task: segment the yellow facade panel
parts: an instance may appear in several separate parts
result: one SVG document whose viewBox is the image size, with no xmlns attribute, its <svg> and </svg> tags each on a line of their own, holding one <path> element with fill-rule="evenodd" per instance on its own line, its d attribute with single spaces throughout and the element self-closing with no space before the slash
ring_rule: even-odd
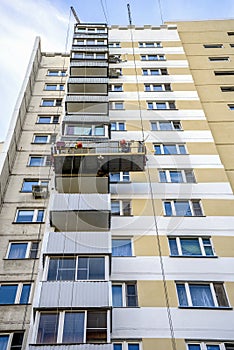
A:
<svg viewBox="0 0 234 350">
<path fill-rule="evenodd" d="M 188 142 L 186 144 L 188 151 L 189 154 L 194 155 L 218 155 L 217 150 L 214 143 L 195 142 L 197 143 Z"/>
<path fill-rule="evenodd" d="M 137 282 L 138 294 L 139 306 L 142 307 L 166 307 L 165 296 L 165 292 L 163 282 L 158 280 L 156 281 L 144 281 L 142 280 Z M 177 298 L 175 285 L 174 281 L 167 280 L 166 285 L 167 283 L 167 289 L 169 297 L 169 302 L 171 307 L 178 307 L 178 302 Z"/>
<path fill-rule="evenodd" d="M 227 170 L 234 170 L 234 146 L 232 145 L 217 145 L 217 148 L 221 159 Z"/>
<path fill-rule="evenodd" d="M 204 169 L 196 168 L 198 169 L 194 169 L 194 174 L 197 182 L 200 183 L 220 182 L 228 182 L 228 179 L 224 169 Z"/>
<path fill-rule="evenodd" d="M 127 83 L 123 84 L 123 88 L 124 92 L 136 92 L 136 82 L 134 83 Z M 143 92 L 144 90 L 144 84 L 139 83 L 138 86 L 139 91 Z"/>
<path fill-rule="evenodd" d="M 134 247 L 135 255 L 138 256 L 159 256 L 158 242 L 155 234 L 154 236 L 151 235 L 145 235 L 143 236 L 134 236 Z M 168 241 L 166 236 L 160 236 L 160 245 L 163 257 L 164 256 L 168 256 L 169 252 Z"/>
<path fill-rule="evenodd" d="M 234 201 L 230 200 L 214 199 L 202 199 L 202 205 L 204 210 L 204 214 L 207 216 L 233 216 L 234 210 Z"/>
<path fill-rule="evenodd" d="M 168 339 L 164 338 L 163 339 L 157 338 L 144 338 L 142 339 L 143 349 L 146 350 L 154 350 L 158 349 L 163 350 L 172 350 L 173 348 L 172 343 L 172 339 Z M 184 340 L 182 339 L 175 339 L 176 344 L 176 348 L 180 350 L 186 350 L 186 344 Z"/>
<path fill-rule="evenodd" d="M 186 55 L 182 53 L 183 54 L 178 54 L 178 53 L 176 54 L 166 54 L 166 59 L 169 60 L 186 60 Z"/>
<path fill-rule="evenodd" d="M 163 47 L 182 47 L 181 41 L 163 41 L 161 42 L 162 46 Z"/>
<path fill-rule="evenodd" d="M 233 250 L 234 244 L 234 237 L 226 236 L 213 236 L 212 239 L 214 247 L 215 252 L 218 257 L 234 257 L 234 248 Z"/>
<path fill-rule="evenodd" d="M 148 199 L 136 199 L 132 200 L 132 211 L 133 215 L 138 216 L 154 216 L 154 214 L 152 202 L 150 198 Z M 159 216 L 165 215 L 164 214 L 162 205 L 162 201 L 160 199 L 156 199 L 155 201 L 154 199 L 154 206 L 156 211 L 156 215 Z"/>
<path fill-rule="evenodd" d="M 212 132 L 212 134 L 215 140 L 215 143 L 219 144 L 220 143 L 232 145 L 234 145 L 234 119 L 233 122 L 224 122 L 210 123 L 210 127 Z"/>
<path fill-rule="evenodd" d="M 187 109 L 191 110 L 196 109 L 202 109 L 202 108 L 201 104 L 199 100 L 178 100 L 177 102 L 176 100 L 176 105 L 177 109 Z"/>
<path fill-rule="evenodd" d="M 230 101 L 226 103 L 222 102 L 218 102 L 214 101 L 211 103 L 207 103 L 203 102 L 203 105 L 204 109 L 207 119 L 209 122 L 212 121 L 216 122 L 219 121 L 229 121 L 233 122 L 234 120 L 234 111 L 233 111 L 228 108 L 228 104 L 233 102 L 232 101 L 231 99 Z"/>
<path fill-rule="evenodd" d="M 191 73 L 188 67 L 171 67 L 169 68 L 168 69 L 168 74 L 171 75 L 191 75 Z"/>
<path fill-rule="evenodd" d="M 182 120 L 181 123 L 183 130 L 210 130 L 209 127 L 209 126 L 206 120 Z"/>
<path fill-rule="evenodd" d="M 136 71 L 135 68 L 122 68 L 122 72 L 123 76 L 132 75 L 136 76 L 134 75 L 136 75 Z M 137 68 L 137 75 L 140 76 L 142 75 L 142 70 L 141 68 Z M 116 78 L 116 82 L 118 81 Z"/>
</svg>

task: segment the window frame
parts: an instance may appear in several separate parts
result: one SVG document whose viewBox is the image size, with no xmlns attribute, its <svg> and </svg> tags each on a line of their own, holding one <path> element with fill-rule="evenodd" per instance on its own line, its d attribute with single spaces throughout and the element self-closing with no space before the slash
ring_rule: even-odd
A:
<svg viewBox="0 0 234 350">
<path fill-rule="evenodd" d="M 164 216 L 167 217 L 200 217 L 205 216 L 204 213 L 204 211 L 201 204 L 201 201 L 196 199 L 197 200 L 188 199 L 180 200 L 176 199 L 174 200 L 163 200 L 163 204 Z M 175 202 L 188 202 L 190 211 L 192 215 L 182 215 L 184 216 L 178 215 L 176 213 L 176 209 Z M 200 215 L 195 215 L 194 203 L 199 203 L 200 209 L 202 214 Z M 168 215 L 166 211 L 165 203 L 170 203 L 172 215 Z"/>
<path fill-rule="evenodd" d="M 231 111 L 234 110 L 234 104 L 228 104 L 229 111 L 230 109 Z"/>
<path fill-rule="evenodd" d="M 212 282 L 208 281 L 200 282 L 192 281 L 184 282 L 186 281 L 179 282 L 181 281 L 176 281 L 176 290 L 177 294 L 178 306 L 180 308 L 185 308 L 206 309 L 229 309 L 231 308 L 227 293 L 223 282 Z M 205 305 L 199 306 L 193 305 L 192 298 L 192 294 L 190 290 L 190 285 L 196 285 L 200 286 L 202 285 L 206 286 L 209 285 L 214 305 L 215 306 L 209 306 Z M 214 285 L 217 284 L 222 285 L 225 295 L 228 306 L 219 306 L 218 299 L 216 295 L 215 289 Z M 179 296 L 177 289 L 177 285 L 183 285 L 184 285 L 184 286 L 186 294 L 188 306 L 183 305 L 180 305 Z"/>
<path fill-rule="evenodd" d="M 212 62 L 221 62 L 225 61 L 228 62 L 230 61 L 230 57 L 228 56 L 215 56 L 211 57 L 208 57 L 209 61 Z"/>
<path fill-rule="evenodd" d="M 81 46 L 81 47 L 85 46 L 90 47 L 103 46 L 107 46 L 107 40 L 104 36 L 103 39 L 99 38 L 98 39 L 92 38 L 93 39 L 85 38 L 87 39 L 75 38 L 73 40 L 73 45 L 76 46 Z M 92 40 L 92 44 L 91 42 Z"/>
<path fill-rule="evenodd" d="M 48 157 L 50 157 L 50 155 L 29 155 L 28 163 L 27 166 L 30 167 L 40 167 L 51 166 L 50 164 L 46 164 L 48 163 Z M 30 164 L 32 159 L 33 158 L 43 158 L 43 160 L 42 164 L 38 165 L 32 165 Z"/>
<path fill-rule="evenodd" d="M 26 305 L 30 304 L 32 293 L 32 283 L 25 281 L 23 282 L 5 282 L 7 283 L 1 282 L 0 284 L 0 288 L 3 286 L 13 286 L 17 285 L 15 297 L 13 302 L 11 303 L 1 303 L 1 301 L 0 300 L 0 305 Z M 21 300 L 24 285 L 30 285 L 30 290 L 28 295 L 28 299 L 26 303 L 22 303 L 20 302 Z"/>
<path fill-rule="evenodd" d="M 17 208 L 16 211 L 14 222 L 14 223 L 19 224 L 31 224 L 33 223 L 40 224 L 45 222 L 45 208 Z M 32 221 L 17 221 L 17 220 L 19 216 L 19 212 L 22 211 L 33 211 Z M 37 221 L 37 219 L 39 215 L 39 211 L 43 211 L 43 216 L 41 221 Z"/>
<path fill-rule="evenodd" d="M 109 40 L 108 45 L 108 47 L 111 48 L 121 48 L 121 43 L 119 42 L 110 42 Z"/>
<path fill-rule="evenodd" d="M 220 48 L 224 48 L 224 45 L 222 44 L 203 44 L 203 47 L 206 49 L 211 49 Z"/>
<path fill-rule="evenodd" d="M 52 77 L 56 76 L 60 76 L 63 77 L 67 75 L 67 71 L 65 70 L 64 70 L 48 69 L 47 74 L 47 76 L 52 76 Z M 50 74 L 50 72 L 55 72 L 59 73 L 55 75 L 54 74 Z"/>
<path fill-rule="evenodd" d="M 159 171 L 158 169 L 159 181 L 161 183 L 179 183 L 181 184 L 186 183 L 196 183 L 196 180 L 193 169 L 160 169 Z M 179 182 L 172 181 L 171 174 L 169 173 L 174 171 L 175 172 L 181 173 L 181 176 L 183 181 Z M 191 181 L 188 182 L 187 179 L 186 175 L 186 171 L 190 171 L 192 174 L 194 181 L 191 182 Z M 167 181 L 161 181 L 160 174 L 162 172 L 166 173 L 165 174 L 165 177 Z"/>
<path fill-rule="evenodd" d="M 134 246 L 132 237 L 112 237 L 111 243 L 112 245 L 112 257 L 133 257 L 135 256 L 134 251 Z M 113 241 L 121 241 L 119 240 L 124 241 L 126 240 L 127 243 L 131 245 L 131 255 L 114 255 L 113 252 Z"/>
<path fill-rule="evenodd" d="M 125 110 L 124 105 L 124 101 L 110 101 L 109 104 L 109 109 L 112 110 L 119 110 L 117 111 Z M 122 108 L 116 108 L 116 107 L 118 104 L 122 106 Z"/>
<path fill-rule="evenodd" d="M 35 178 L 37 179 L 29 178 L 24 178 L 22 184 L 20 192 L 23 193 L 32 193 L 32 189 L 31 191 L 24 191 L 23 188 L 25 183 L 28 182 L 34 182 L 35 184 L 35 186 L 42 185 L 40 186 L 45 186 L 49 187 L 49 180 L 47 179 L 41 179 Z"/>
<path fill-rule="evenodd" d="M 41 100 L 40 107 L 62 107 L 62 105 L 63 99 L 61 98 L 42 98 Z M 45 102 L 48 101 L 52 101 L 52 104 L 50 105 L 44 105 L 44 101 Z"/>
<path fill-rule="evenodd" d="M 144 83 L 144 92 L 172 92 L 171 85 L 170 83 Z M 159 87 L 159 85 L 161 89 L 159 90 L 155 90 L 155 87 Z M 149 89 L 147 88 L 148 86 L 149 88 Z"/>
<path fill-rule="evenodd" d="M 43 124 L 41 125 L 48 124 L 59 124 L 59 119 L 59 115 L 38 115 L 37 119 L 36 124 Z M 40 118 L 50 118 L 50 122 L 48 123 L 43 123 L 39 122 Z M 57 122 L 54 122 L 54 119 L 57 118 L 58 120 Z"/>
<path fill-rule="evenodd" d="M 132 204 L 131 200 L 125 199 L 127 200 L 123 199 L 119 199 L 121 200 L 116 199 L 112 199 L 111 202 L 111 203 L 114 202 L 118 202 L 119 204 L 119 214 L 113 214 L 111 210 L 111 215 L 116 216 L 133 216 L 132 211 Z M 130 214 L 126 214 L 125 211 L 126 210 L 127 213 L 128 211 L 128 209 L 126 209 L 124 208 L 128 206 L 129 206 L 129 209 Z M 126 203 L 126 204 L 123 203 L 127 202 Z"/>
<path fill-rule="evenodd" d="M 180 120 L 166 120 L 164 121 L 160 120 L 152 121 L 154 120 L 150 121 L 151 129 L 151 131 L 165 131 L 163 132 L 172 131 L 183 131 L 182 125 Z M 171 129 L 165 130 L 166 129 L 161 129 L 161 123 L 167 123 L 171 125 Z M 178 124 L 180 128 L 178 129 L 175 128 L 175 124 Z M 157 125 L 156 126 L 156 128 L 153 127 L 153 124 Z"/>
<path fill-rule="evenodd" d="M 111 125 L 111 132 L 118 131 L 124 132 L 122 131 L 127 131 L 126 128 L 126 122 L 124 121 L 110 121 Z M 124 128 L 125 129 L 121 130 L 120 125 L 123 124 Z M 114 125 L 115 123 L 115 129 L 116 130 L 112 129 L 112 125 Z"/>
<path fill-rule="evenodd" d="M 176 110 L 177 108 L 176 109 L 176 104 L 174 100 L 172 101 L 146 101 L 147 105 L 147 110 Z M 165 104 L 165 108 L 159 108 L 158 105 L 161 104 Z M 152 103 L 152 109 L 150 106 Z"/>
<path fill-rule="evenodd" d="M 124 282 L 112 282 L 112 286 L 110 287 L 117 286 L 121 286 L 121 297 L 122 305 L 120 306 L 114 306 L 113 303 L 113 289 L 112 290 L 112 307 L 115 308 L 135 308 L 139 307 L 138 299 L 138 295 L 137 282 L 135 281 L 126 281 Z M 136 305 L 132 306 L 130 306 L 129 307 L 128 302 L 127 285 L 134 285 L 135 289 L 135 291 Z"/>
<path fill-rule="evenodd" d="M 147 42 L 138 42 L 138 47 L 141 48 L 161 48 L 163 47 L 161 42 L 149 41 L 145 41 Z"/>
<path fill-rule="evenodd" d="M 109 92 L 121 92 L 125 91 L 123 89 L 123 84 L 119 83 L 121 84 L 117 84 L 117 83 L 115 84 L 110 84 L 109 87 Z M 116 90 L 114 89 L 117 88 Z M 119 88 L 121 89 L 118 89 Z"/>
<path fill-rule="evenodd" d="M 47 310 L 39 311 L 36 311 L 35 325 L 36 323 L 34 338 L 34 344 L 42 345 L 45 344 L 49 344 L 45 342 L 38 342 L 38 335 L 40 323 L 40 319 L 42 314 L 49 314 L 58 315 L 58 321 L 57 326 L 55 331 L 57 334 L 56 341 L 54 342 L 49 343 L 50 345 L 55 344 L 72 344 L 72 342 L 63 342 L 63 337 L 65 325 L 65 314 L 68 313 L 82 313 L 84 314 L 83 325 L 83 341 L 76 344 L 85 344 L 87 339 L 88 321 L 88 313 L 96 312 L 100 312 L 100 314 L 105 312 L 106 318 L 106 328 L 98 328 L 101 329 L 99 330 L 106 329 L 106 337 L 108 339 L 104 342 L 110 342 L 110 310 L 100 310 L 96 311 L 95 309 L 85 309 L 73 310 L 73 311 L 68 309 L 60 310 L 59 309 L 55 311 Z M 100 343 L 104 343 L 101 340 Z M 99 342 L 95 343 L 99 344 Z"/>
<path fill-rule="evenodd" d="M 154 145 L 153 143 L 154 151 L 154 155 L 164 155 L 168 156 L 181 155 L 188 155 L 188 153 L 187 148 L 185 143 L 176 143 L 160 144 L 155 143 Z M 176 148 L 176 153 L 169 154 L 165 153 L 165 151 L 164 147 L 168 147 L 166 146 L 175 146 Z M 160 153 L 156 153 L 156 147 L 160 146 Z M 184 148 L 185 152 L 186 153 L 181 153 L 181 145 Z"/>
<path fill-rule="evenodd" d="M 212 258 L 217 257 L 217 256 L 214 249 L 213 243 L 211 239 L 211 237 L 197 236 L 168 236 L 168 244 L 170 253 L 170 257 L 187 257 L 191 258 L 196 257 L 202 257 Z M 187 255 L 183 254 L 181 242 L 181 239 L 197 239 L 200 247 L 201 253 L 200 255 Z M 214 255 L 207 255 L 205 251 L 205 246 L 208 244 L 204 244 L 203 239 L 209 239 L 210 242 L 209 247 L 211 247 L 213 254 Z M 177 255 L 172 253 L 170 245 L 170 239 L 175 239 L 178 253 Z"/>
<path fill-rule="evenodd" d="M 10 241 L 8 244 L 8 246 L 5 259 L 10 260 L 18 260 L 33 259 L 37 259 L 39 247 L 39 244 L 40 242 L 36 240 L 31 240 L 33 241 Z M 12 244 L 22 244 L 27 244 L 27 248 L 26 249 L 24 258 L 9 258 L 10 253 Z M 33 258 L 29 256 L 31 255 L 31 254 L 35 249 L 32 250 L 34 242 L 35 243 L 37 243 L 36 255 L 37 256 Z"/>
<path fill-rule="evenodd" d="M 210 345 L 219 346 L 219 350 L 226 350 L 226 344 L 232 344 L 230 345 L 234 346 L 234 342 L 232 341 L 223 342 L 214 340 L 215 341 L 210 340 L 212 341 L 187 341 L 186 344 L 186 349 L 189 350 L 189 345 L 198 345 L 200 346 L 200 350 L 207 350 L 207 344 L 208 346 Z"/>
<path fill-rule="evenodd" d="M 96 137 L 108 137 L 108 125 L 104 124 L 87 124 L 85 125 L 81 123 L 79 124 L 66 124 L 65 126 L 64 135 L 74 137 L 91 137 L 89 136 Z M 91 132 L 91 134 L 79 134 L 73 133 L 73 134 L 68 132 L 69 127 L 70 128 L 72 127 L 76 128 L 77 127 L 83 129 L 81 128 L 89 127 Z M 96 132 L 98 128 L 102 128 L 103 132 L 103 134 L 102 135 L 98 135 Z"/>
<path fill-rule="evenodd" d="M 107 281 L 108 279 L 109 263 L 108 256 L 104 255 L 88 255 L 90 256 L 84 255 L 77 255 L 73 256 L 69 255 L 63 256 L 57 256 L 49 255 L 51 256 L 46 256 L 44 273 L 43 280 L 43 281 L 52 282 L 75 281 L 73 282 L 84 281 L 82 282 L 89 281 L 96 281 L 98 282 L 103 281 Z M 104 258 L 104 279 L 88 279 L 90 278 L 84 279 L 78 279 L 79 259 L 80 258 Z M 74 275 L 74 279 L 65 280 L 61 279 L 48 279 L 49 270 L 50 260 L 55 259 L 65 259 L 67 258 L 74 258 L 75 260 Z M 56 275 L 58 274 L 58 270 L 56 270 Z"/>
<path fill-rule="evenodd" d="M 115 183 L 127 183 L 131 182 L 130 176 L 130 172 L 129 172 L 119 171 L 121 172 L 109 173 L 109 178 L 110 184 Z M 119 180 L 117 181 L 111 181 L 111 174 L 119 174 Z M 126 179 L 123 178 L 126 177 Z"/>
<path fill-rule="evenodd" d="M 57 83 L 58 84 L 54 83 L 55 84 L 51 83 L 45 83 L 44 87 L 44 91 L 65 91 L 65 84 Z M 51 89 L 47 88 L 50 86 L 55 86 L 55 89 Z"/>
<path fill-rule="evenodd" d="M 75 52 L 73 51 L 71 55 L 72 59 L 77 60 L 107 60 L 108 58 L 106 51 L 100 52 L 95 52 L 95 46 L 93 49 L 93 52 L 85 52 L 87 51 L 79 52 Z"/>
<path fill-rule="evenodd" d="M 15 348 L 12 344 L 13 338 L 14 338 L 14 334 L 23 334 L 22 341 L 22 343 L 17 345 L 17 348 L 18 350 L 20 346 L 20 350 L 22 349 L 22 347 L 24 340 L 24 333 L 26 332 L 22 331 L 8 332 L 3 331 L 5 332 L 1 333 L 0 332 L 0 337 L 3 336 L 7 336 L 8 338 L 6 349 L 7 350 L 13 350 Z"/>
<path fill-rule="evenodd" d="M 168 75 L 168 71 L 167 68 L 142 68 L 142 76 L 155 76 Z M 152 72 L 158 72 L 158 74 L 152 74 Z M 145 74 L 146 73 L 148 74 Z"/>
<path fill-rule="evenodd" d="M 144 54 L 142 55 L 142 54 L 140 55 L 141 61 L 166 61 L 166 59 L 165 54 Z"/>
</svg>

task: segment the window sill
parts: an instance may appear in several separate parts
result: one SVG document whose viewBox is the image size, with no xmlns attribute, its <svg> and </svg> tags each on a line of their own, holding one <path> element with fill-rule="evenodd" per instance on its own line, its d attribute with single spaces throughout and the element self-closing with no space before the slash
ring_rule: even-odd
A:
<svg viewBox="0 0 234 350">
<path fill-rule="evenodd" d="M 136 258 L 136 256 L 135 255 L 131 255 L 130 257 L 130 255 L 118 256 L 113 255 L 110 257 L 115 258 Z"/>
<path fill-rule="evenodd" d="M 164 111 L 174 111 L 179 109 L 176 108 L 170 108 L 172 109 L 168 108 L 152 108 L 154 109 L 147 108 L 148 111 L 159 111 L 157 110 Z"/>
<path fill-rule="evenodd" d="M 151 129 L 151 131 L 158 132 L 165 132 L 166 131 L 167 132 L 169 131 L 172 132 L 170 131 L 175 132 L 185 131 L 183 129 L 179 129 L 165 130 L 155 130 Z"/>
<path fill-rule="evenodd" d="M 111 130 L 111 132 L 127 132 L 127 130 Z"/>
<path fill-rule="evenodd" d="M 233 308 L 229 306 L 225 307 L 224 306 L 222 307 L 213 307 L 203 306 L 205 307 L 201 306 L 178 306 L 179 309 L 191 309 L 206 310 L 233 310 Z"/>
<path fill-rule="evenodd" d="M 197 182 L 158 182 L 161 184 L 197 184 Z"/>
<path fill-rule="evenodd" d="M 32 261 L 40 259 L 38 257 L 36 258 L 14 258 L 16 259 L 3 258 L 4 261 L 20 261 L 27 260 L 25 261 L 31 260 L 29 261 L 33 260 Z"/>
<path fill-rule="evenodd" d="M 171 217 L 175 217 L 174 218 L 178 217 L 183 218 L 197 218 L 206 217 L 206 215 L 192 216 L 188 216 L 174 215 L 168 216 L 170 215 L 162 215 L 165 217 L 169 217 L 167 218 Z"/>
<path fill-rule="evenodd" d="M 130 181 L 115 181 L 111 182 L 110 180 L 110 185 L 113 184 L 129 184 L 133 182 Z"/>
<path fill-rule="evenodd" d="M 134 217 L 134 215 L 116 215 L 111 213 L 111 216 L 114 217 Z"/>
<path fill-rule="evenodd" d="M 186 156 L 190 154 L 160 154 L 154 153 L 154 155 L 159 156 Z"/>
</svg>

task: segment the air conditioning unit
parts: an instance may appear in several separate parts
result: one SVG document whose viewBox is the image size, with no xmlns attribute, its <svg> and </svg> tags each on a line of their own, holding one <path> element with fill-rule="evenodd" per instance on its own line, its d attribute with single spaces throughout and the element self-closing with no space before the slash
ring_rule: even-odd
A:
<svg viewBox="0 0 234 350">
<path fill-rule="evenodd" d="M 36 199 L 43 199 L 47 198 L 49 193 L 48 190 L 48 186 L 42 185 L 35 185 L 33 186 L 32 187 L 32 194 L 35 200 Z"/>
</svg>

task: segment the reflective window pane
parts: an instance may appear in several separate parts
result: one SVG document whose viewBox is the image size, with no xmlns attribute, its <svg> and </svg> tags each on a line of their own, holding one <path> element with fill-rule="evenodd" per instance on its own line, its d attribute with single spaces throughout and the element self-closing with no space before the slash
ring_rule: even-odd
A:
<svg viewBox="0 0 234 350">
<path fill-rule="evenodd" d="M 9 335 L 0 335 L 0 350 L 6 350 L 7 348 L 8 343 Z"/>
<path fill-rule="evenodd" d="M 132 256 L 132 249 L 131 240 L 129 239 L 113 239 L 112 242 L 112 255 L 115 256 Z"/>
<path fill-rule="evenodd" d="M 8 257 L 8 259 L 24 259 L 26 255 L 27 247 L 28 244 L 26 243 L 11 243 L 9 252 Z"/>
<path fill-rule="evenodd" d="M 123 306 L 122 297 L 122 285 L 113 285 L 112 288 L 112 297 L 113 307 L 121 307 Z"/>
<path fill-rule="evenodd" d="M 28 193 L 32 192 L 32 186 L 34 186 L 38 185 L 38 181 L 24 180 L 22 188 L 22 190 L 20 191 L 25 192 L 30 192 Z"/>
<path fill-rule="evenodd" d="M 176 285 L 179 302 L 179 305 L 182 306 L 188 306 L 188 302 L 185 288 L 184 284 L 178 284 Z"/>
<path fill-rule="evenodd" d="M 84 312 L 74 312 L 72 313 L 66 312 L 65 315 L 64 323 L 63 336 L 62 342 L 65 343 L 82 343 L 84 340 Z"/>
<path fill-rule="evenodd" d="M 38 329 L 37 340 L 36 342 L 39 344 L 53 344 L 57 342 L 58 324 L 59 318 L 59 314 L 47 313 L 42 313 L 40 316 L 40 320 Z"/>
<path fill-rule="evenodd" d="M 31 284 L 24 284 L 22 290 L 20 300 L 20 302 L 18 303 L 23 304 L 27 304 L 29 300 L 30 292 L 31 288 Z"/>
<path fill-rule="evenodd" d="M 1 285 L 0 288 L 0 304 L 14 304 L 16 296 L 18 285 Z"/>
<path fill-rule="evenodd" d="M 213 307 L 215 306 L 214 303 L 210 287 L 210 285 L 205 285 L 190 284 L 189 287 L 193 306 L 200 306 Z"/>
<path fill-rule="evenodd" d="M 35 210 L 19 210 L 17 215 L 16 222 L 31 222 L 33 221 L 34 211 Z"/>
<path fill-rule="evenodd" d="M 193 256 L 193 255 L 197 256 L 202 255 L 202 254 L 200 246 L 199 241 L 198 239 L 194 239 L 182 238 L 180 240 L 182 252 L 182 255 Z"/>
<path fill-rule="evenodd" d="M 177 217 L 178 216 L 192 216 L 192 214 L 189 203 L 188 201 L 174 201 L 175 209 Z"/>
<path fill-rule="evenodd" d="M 183 181 L 182 173 L 179 171 L 170 171 L 170 178 L 172 183 L 182 183 Z"/>
<path fill-rule="evenodd" d="M 170 251 L 171 255 L 177 256 L 178 255 L 179 255 L 178 249 L 176 241 L 176 238 L 170 238 L 169 241 Z"/>
</svg>

